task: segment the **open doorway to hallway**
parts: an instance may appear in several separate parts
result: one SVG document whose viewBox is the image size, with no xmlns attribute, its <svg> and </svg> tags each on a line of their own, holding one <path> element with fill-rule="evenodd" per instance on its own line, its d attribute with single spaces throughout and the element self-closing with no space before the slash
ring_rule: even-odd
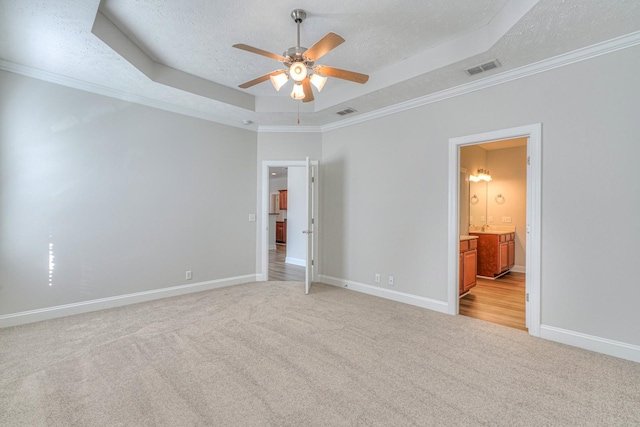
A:
<svg viewBox="0 0 640 427">
<path fill-rule="evenodd" d="M 301 168 L 295 166 L 289 175 L 290 168 L 286 166 L 269 167 L 269 246 L 268 281 L 305 281 L 305 268 L 304 261 L 300 256 L 302 248 L 303 235 L 294 234 L 289 230 L 291 223 L 295 224 L 303 221 L 301 209 L 296 209 L 303 202 L 299 200 L 300 192 L 289 192 L 289 186 L 298 187 L 303 184 L 300 174 Z"/>
</svg>

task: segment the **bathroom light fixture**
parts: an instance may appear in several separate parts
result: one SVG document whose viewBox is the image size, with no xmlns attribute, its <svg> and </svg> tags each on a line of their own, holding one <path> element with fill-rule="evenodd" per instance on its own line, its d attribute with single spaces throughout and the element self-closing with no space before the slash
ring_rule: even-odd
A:
<svg viewBox="0 0 640 427">
<path fill-rule="evenodd" d="M 473 182 L 485 181 L 488 182 L 492 180 L 489 170 L 482 169 L 478 169 L 477 175 L 470 175 L 469 180 Z"/>
</svg>

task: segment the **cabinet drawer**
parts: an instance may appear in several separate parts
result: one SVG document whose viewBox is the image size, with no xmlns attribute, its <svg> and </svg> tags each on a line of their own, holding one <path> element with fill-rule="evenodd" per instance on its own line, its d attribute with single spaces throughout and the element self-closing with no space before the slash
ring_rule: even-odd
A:
<svg viewBox="0 0 640 427">
<path fill-rule="evenodd" d="M 460 252 L 464 252 L 468 250 L 469 247 L 468 244 L 469 241 L 460 241 Z"/>
</svg>

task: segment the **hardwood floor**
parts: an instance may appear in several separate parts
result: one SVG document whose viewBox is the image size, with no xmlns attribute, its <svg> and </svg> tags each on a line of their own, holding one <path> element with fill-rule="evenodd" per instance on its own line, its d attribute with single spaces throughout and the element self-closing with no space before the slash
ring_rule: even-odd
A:
<svg viewBox="0 0 640 427">
<path fill-rule="evenodd" d="M 478 277 L 476 286 L 465 296 L 459 299 L 459 314 L 527 331 L 525 316 L 525 274 L 510 272 L 498 279 L 494 280 L 483 279 Z"/>
<path fill-rule="evenodd" d="M 305 281 L 305 267 L 285 263 L 286 255 L 286 245 L 276 244 L 276 250 L 269 250 L 269 281 Z"/>
</svg>

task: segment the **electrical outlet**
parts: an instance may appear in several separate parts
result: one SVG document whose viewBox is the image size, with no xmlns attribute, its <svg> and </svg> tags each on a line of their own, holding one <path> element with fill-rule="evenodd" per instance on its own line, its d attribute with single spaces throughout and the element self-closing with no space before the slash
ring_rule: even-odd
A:
<svg viewBox="0 0 640 427">
<path fill-rule="evenodd" d="M 375 276 L 375 283 L 379 283 L 381 282 L 381 278 L 380 274 L 376 273 Z"/>
<path fill-rule="evenodd" d="M 389 286 L 394 286 L 394 276 L 388 276 L 388 282 Z"/>
<path fill-rule="evenodd" d="M 185 276 L 186 280 L 191 280 L 192 278 L 192 271 L 189 270 L 188 272 L 187 270 Z"/>
<path fill-rule="evenodd" d="M 512 221 L 512 217 L 510 216 L 503 216 L 502 218 L 502 222 L 505 223 L 511 223 Z"/>
</svg>

